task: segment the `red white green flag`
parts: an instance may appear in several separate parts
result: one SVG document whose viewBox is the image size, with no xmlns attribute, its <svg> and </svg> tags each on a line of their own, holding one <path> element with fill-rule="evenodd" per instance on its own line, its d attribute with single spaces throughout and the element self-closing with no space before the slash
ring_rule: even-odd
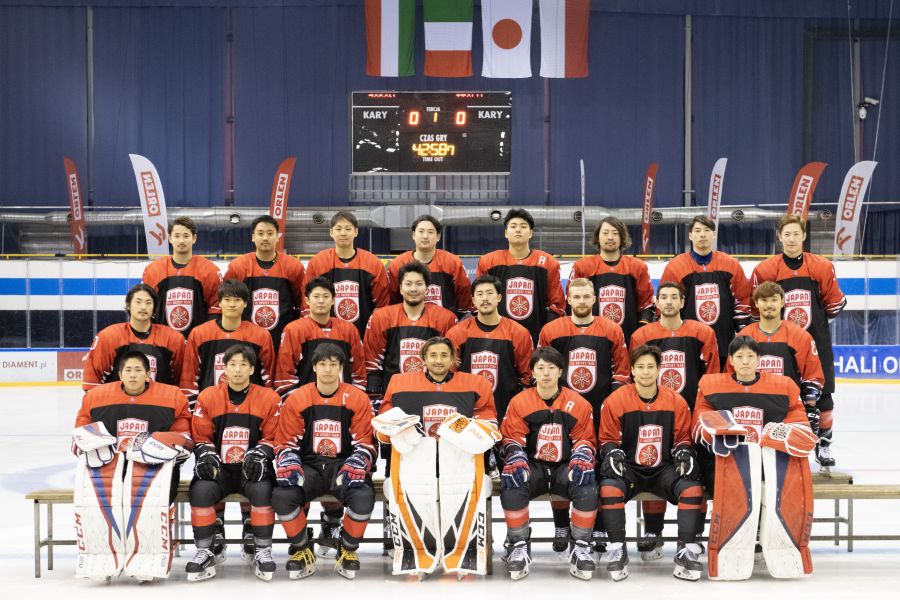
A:
<svg viewBox="0 0 900 600">
<path fill-rule="evenodd" d="M 588 64 L 587 57 L 590 5 L 590 0 L 540 0 L 541 48 L 541 67 L 540 76 L 548 78 L 575 78 L 588 76 Z"/>
<path fill-rule="evenodd" d="M 365 7 L 367 50 L 366 74 L 372 76 L 393 77 L 414 75 L 413 56 L 413 47 L 415 24 L 415 0 L 365 0 Z"/>
<path fill-rule="evenodd" d="M 472 38 L 473 0 L 424 0 L 424 21 L 426 53 L 424 71 L 426 76 L 439 77 L 472 77 Z"/>
</svg>

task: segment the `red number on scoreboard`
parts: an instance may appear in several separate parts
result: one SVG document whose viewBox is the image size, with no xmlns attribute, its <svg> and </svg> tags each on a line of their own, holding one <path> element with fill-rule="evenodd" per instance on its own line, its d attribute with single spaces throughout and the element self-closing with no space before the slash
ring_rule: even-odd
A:
<svg viewBox="0 0 900 600">
<path fill-rule="evenodd" d="M 408 124 L 411 126 L 415 126 L 419 124 L 420 118 L 420 112 L 415 110 L 409 112 L 408 119 Z"/>
<path fill-rule="evenodd" d="M 467 115 L 466 111 L 461 110 L 456 112 L 455 117 L 455 125 L 466 125 Z"/>
</svg>

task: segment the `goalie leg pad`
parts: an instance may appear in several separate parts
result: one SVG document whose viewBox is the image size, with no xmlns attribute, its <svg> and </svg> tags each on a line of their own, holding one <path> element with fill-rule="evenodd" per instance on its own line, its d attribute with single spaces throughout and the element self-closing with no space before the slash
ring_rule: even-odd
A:
<svg viewBox="0 0 900 600">
<path fill-rule="evenodd" d="M 76 578 L 103 578 L 118 575 L 123 568 L 125 552 L 124 539 L 124 521 L 122 508 L 124 457 L 117 453 L 112 461 L 100 467 L 88 468 L 86 454 L 78 457 L 74 490 L 74 509 L 77 544 Z"/>
<path fill-rule="evenodd" d="M 171 569 L 175 543 L 173 533 L 175 507 L 170 502 L 170 490 L 174 465 L 173 460 L 154 465 L 129 461 L 125 479 L 125 490 L 123 502 L 125 521 L 125 559 L 124 574 L 143 580 L 155 578 L 167 578 Z"/>
<path fill-rule="evenodd" d="M 484 452 L 474 454 L 442 439 L 439 443 L 439 484 L 441 534 L 444 549 L 443 564 L 445 571 L 461 574 L 472 573 L 483 575 L 487 573 L 488 548 L 487 541 L 486 502 L 492 491 L 492 482 L 485 472 Z"/>
<path fill-rule="evenodd" d="M 754 561 L 754 551 L 758 527 L 760 504 L 761 466 L 759 445 L 743 443 L 736 447 L 727 457 L 716 456 L 716 465 L 714 503 L 710 523 L 708 572 L 710 579 L 727 580 L 742 580 L 751 577 Z"/>
<path fill-rule="evenodd" d="M 811 477 L 808 460 L 790 455 L 771 448 L 762 448 L 762 460 L 765 479 L 760 538 L 764 558 L 770 574 L 776 578 L 795 578 L 812 573 L 812 561 L 808 547 L 813 519 L 813 501 Z"/>
</svg>

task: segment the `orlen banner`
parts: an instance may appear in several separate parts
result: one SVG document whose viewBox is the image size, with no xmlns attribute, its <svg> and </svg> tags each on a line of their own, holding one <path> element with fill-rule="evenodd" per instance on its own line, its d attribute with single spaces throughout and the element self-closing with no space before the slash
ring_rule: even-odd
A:
<svg viewBox="0 0 900 600">
<path fill-rule="evenodd" d="M 141 202 L 147 247 L 147 254 L 159 256 L 168 255 L 168 244 L 166 206 L 164 194 L 159 175 L 154 165 L 145 157 L 134 154 L 129 154 L 132 163 Z"/>
<path fill-rule="evenodd" d="M 274 177 L 270 203 L 270 216 L 274 218 L 279 224 L 279 237 L 277 245 L 277 251 L 284 251 L 286 220 L 286 214 L 292 175 L 297 157 L 289 157 L 280 164 L 276 172 Z"/>
<path fill-rule="evenodd" d="M 861 207 L 866 195 L 866 191 L 877 163 L 873 161 L 862 161 L 855 164 L 846 174 L 839 199 L 837 210 L 833 252 L 834 255 L 850 255 L 855 253 L 856 237 L 858 232 Z"/>
</svg>

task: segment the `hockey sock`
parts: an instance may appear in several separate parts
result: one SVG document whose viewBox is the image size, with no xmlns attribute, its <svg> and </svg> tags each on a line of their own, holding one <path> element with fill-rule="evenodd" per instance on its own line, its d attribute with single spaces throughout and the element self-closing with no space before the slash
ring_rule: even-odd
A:
<svg viewBox="0 0 900 600">
<path fill-rule="evenodd" d="M 510 543 L 514 543 L 518 541 L 527 540 L 529 532 L 529 507 L 526 505 L 523 509 L 515 510 L 504 510 L 505 519 L 507 527 L 507 536 Z"/>
<path fill-rule="evenodd" d="M 193 535 L 198 547 L 201 547 L 200 541 L 209 541 L 210 543 L 203 547 L 209 547 L 214 533 L 216 522 L 216 512 L 214 507 L 197 507 L 191 506 L 191 522 L 193 530 Z"/>
<path fill-rule="evenodd" d="M 292 515 L 278 515 L 289 542 L 294 545 L 304 547 L 308 544 L 307 533 L 306 531 L 307 519 L 305 512 L 298 508 Z"/>
<path fill-rule="evenodd" d="M 588 542 L 590 541 L 593 528 L 597 512 L 596 510 L 587 511 L 583 511 L 573 508 L 571 515 L 571 535 L 572 539 Z"/>
<path fill-rule="evenodd" d="M 338 502 L 322 502 L 321 505 L 324 513 L 324 517 L 327 522 L 334 524 L 340 522 L 344 514 L 344 507 L 342 503 Z"/>
<path fill-rule="evenodd" d="M 566 499 L 551 499 L 551 506 L 554 524 L 554 528 L 566 528 L 570 527 L 570 501 Z M 555 496 L 554 498 L 559 498 Z"/>
<path fill-rule="evenodd" d="M 607 485 L 602 485 L 600 489 L 600 499 L 602 514 L 603 524 L 607 531 L 610 542 L 617 543 L 624 543 L 626 523 L 625 516 L 625 502 L 624 491 L 617 486 Z"/>
<path fill-rule="evenodd" d="M 217 519 L 224 524 L 226 505 L 225 501 L 218 501 L 214 506 L 215 511 Z M 224 526 L 222 528 L 224 532 L 224 530 Z"/>
<path fill-rule="evenodd" d="M 697 535 L 702 528 L 705 514 L 702 510 L 706 504 L 703 499 L 703 488 L 699 485 L 694 485 L 681 492 L 679 496 L 677 519 L 678 531 L 678 541 L 685 543 L 694 543 Z"/>
<path fill-rule="evenodd" d="M 833 411 L 831 410 L 821 411 L 820 415 L 819 432 L 820 444 L 827 446 L 831 444 L 833 433 Z"/>
<path fill-rule="evenodd" d="M 644 519 L 645 529 L 646 533 L 653 533 L 661 535 L 664 527 L 664 522 L 667 505 L 667 501 L 646 500 L 642 502 L 642 510 Z"/>
<path fill-rule="evenodd" d="M 254 538 L 254 543 L 258 546 L 270 546 L 273 534 L 275 518 L 274 509 L 270 506 L 259 507 L 255 506 L 251 506 L 249 518 L 252 531 Z"/>
<path fill-rule="evenodd" d="M 349 550 L 356 550 L 358 547 L 364 535 L 371 514 L 361 515 L 357 515 L 348 509 L 342 520 L 341 529 L 341 543 L 343 547 Z"/>
</svg>

